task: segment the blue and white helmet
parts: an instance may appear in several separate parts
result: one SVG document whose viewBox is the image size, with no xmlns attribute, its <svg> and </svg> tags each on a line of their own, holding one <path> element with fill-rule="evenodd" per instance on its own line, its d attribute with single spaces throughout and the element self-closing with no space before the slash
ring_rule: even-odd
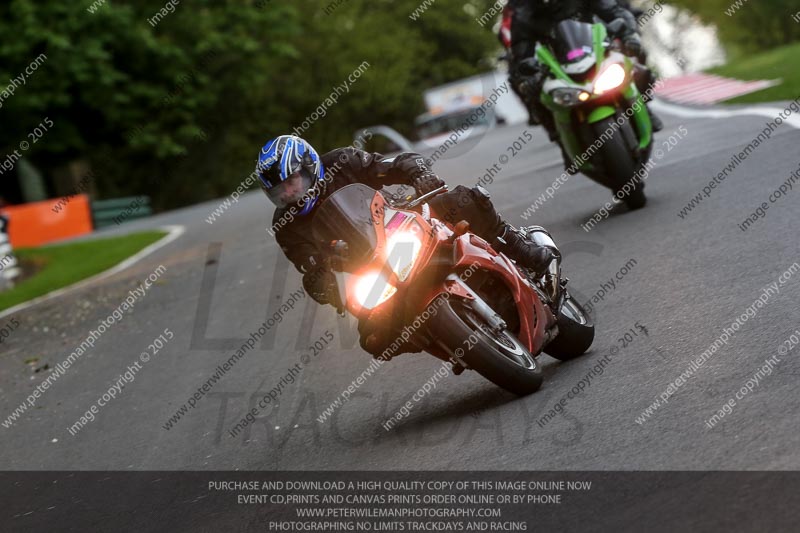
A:
<svg viewBox="0 0 800 533">
<path fill-rule="evenodd" d="M 312 209 L 317 200 L 324 177 L 324 169 L 319 155 L 309 143 L 295 135 L 283 135 L 267 142 L 260 152 L 256 169 L 263 189 L 272 202 L 279 208 L 286 208 L 297 204 L 301 209 L 298 214 L 305 215 Z"/>
</svg>

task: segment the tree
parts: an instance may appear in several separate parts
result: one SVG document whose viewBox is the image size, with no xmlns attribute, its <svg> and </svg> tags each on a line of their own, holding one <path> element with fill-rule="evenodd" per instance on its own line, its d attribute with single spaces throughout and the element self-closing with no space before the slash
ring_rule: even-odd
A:
<svg viewBox="0 0 800 533">
<path fill-rule="evenodd" d="M 103 197 L 149 194 L 157 208 L 173 207 L 229 194 L 253 169 L 257 150 L 267 138 L 298 128 L 361 64 L 363 72 L 303 135 L 323 148 L 350 143 L 356 128 L 382 122 L 409 132 L 415 115 L 422 111 L 422 92 L 426 87 L 480 72 L 480 61 L 497 48 L 493 34 L 475 22 L 464 6 L 482 13 L 492 2 L 485 0 L 437 0 L 414 22 L 408 16 L 421 5 L 418 0 L 346 0 L 328 14 L 319 0 L 196 0 L 166 5 L 162 0 L 82 0 L 74 4 L 51 1 L 11 0 L 0 6 L 0 32 L 8 38 L 0 46 L 0 80 L 18 77 L 39 53 L 47 59 L 1 107 L 0 156 L 12 149 L 47 116 L 55 125 L 24 155 L 48 176 L 69 163 L 84 160 L 90 162 L 97 192 Z"/>
<path fill-rule="evenodd" d="M 735 0 L 705 0 L 701 2 L 686 0 L 673 0 L 671 3 L 689 10 L 701 17 L 706 22 L 715 24 L 718 28 L 720 39 L 727 45 L 746 51 L 765 49 L 787 44 L 800 39 L 800 25 L 791 18 L 798 8 L 797 0 L 769 0 L 768 2 L 753 0 L 742 2 L 738 8 Z"/>
</svg>

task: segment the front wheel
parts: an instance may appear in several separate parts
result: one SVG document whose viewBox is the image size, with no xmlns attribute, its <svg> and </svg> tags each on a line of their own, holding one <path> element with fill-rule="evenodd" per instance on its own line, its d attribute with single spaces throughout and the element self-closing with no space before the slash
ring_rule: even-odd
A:
<svg viewBox="0 0 800 533">
<path fill-rule="evenodd" d="M 498 332 L 490 331 L 482 319 L 466 303 L 452 299 L 440 306 L 436 314 L 430 321 L 432 336 L 461 357 L 466 364 L 491 382 L 515 394 L 526 395 L 536 392 L 542 383 L 541 367 L 534 357 L 513 334 L 507 331 Z"/>
<path fill-rule="evenodd" d="M 621 198 L 630 209 L 638 209 L 646 205 L 646 198 L 644 192 L 644 184 L 641 180 L 636 178 L 637 168 L 637 162 L 630 150 L 625 138 L 637 139 L 630 125 L 627 121 L 620 127 L 613 116 L 594 124 L 593 128 L 597 139 L 608 138 L 602 145 L 599 151 L 607 183 L 617 196 Z M 608 130 L 614 132 L 608 137 Z"/>
<path fill-rule="evenodd" d="M 545 346 L 544 352 L 560 361 L 567 361 L 575 358 L 585 353 L 592 345 L 595 331 L 594 326 L 588 314 L 573 297 L 567 294 L 558 316 L 557 323 L 559 332 L 557 337 Z"/>
</svg>

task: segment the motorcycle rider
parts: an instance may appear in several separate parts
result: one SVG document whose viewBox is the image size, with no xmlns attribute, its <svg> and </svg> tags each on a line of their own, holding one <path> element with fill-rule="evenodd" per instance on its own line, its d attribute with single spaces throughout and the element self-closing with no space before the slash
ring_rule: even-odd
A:
<svg viewBox="0 0 800 533">
<path fill-rule="evenodd" d="M 308 142 L 294 135 L 282 135 L 267 142 L 260 151 L 256 170 L 262 188 L 267 196 L 276 206 L 272 226 L 276 240 L 286 256 L 303 275 L 303 285 L 307 294 L 320 304 L 335 303 L 338 297 L 336 278 L 329 267 L 330 250 L 312 237 L 312 221 L 317 206 L 333 192 L 349 184 L 361 183 L 378 190 L 387 185 L 399 184 L 410 185 L 421 195 L 446 185 L 425 163 L 423 157 L 415 153 L 403 153 L 391 158 L 350 147 L 336 149 L 320 156 Z M 465 220 L 470 224 L 470 230 L 491 243 L 496 250 L 504 253 L 524 267 L 541 274 L 558 254 L 557 250 L 539 245 L 522 237 L 518 230 L 500 218 L 490 200 L 488 192 L 481 186 L 470 188 L 461 185 L 430 200 L 429 204 L 436 217 L 453 223 Z M 391 316 L 384 320 L 363 321 L 359 325 L 362 347 L 377 357 L 394 338 L 390 336 L 392 326 L 380 328 L 377 324 L 391 322 Z"/>
<path fill-rule="evenodd" d="M 607 23 L 619 18 L 625 23 L 622 38 L 625 53 L 632 57 L 637 57 L 643 66 L 646 59 L 634 15 L 616 0 L 509 0 L 509 15 L 511 19 L 510 29 L 511 41 L 509 52 L 509 81 L 517 94 L 523 95 L 522 99 L 529 111 L 531 124 L 542 124 L 552 142 L 558 142 L 558 135 L 552 113 L 541 103 L 540 96 L 547 74 L 535 58 L 536 42 L 547 42 L 553 28 L 562 21 L 569 19 L 592 22 L 594 14 Z M 649 68 L 641 67 L 635 75 L 635 81 L 641 93 L 645 95 L 655 82 L 655 76 Z M 654 132 L 663 129 L 662 121 L 648 107 Z M 571 162 L 562 147 L 562 155 L 565 167 L 570 168 Z"/>
</svg>

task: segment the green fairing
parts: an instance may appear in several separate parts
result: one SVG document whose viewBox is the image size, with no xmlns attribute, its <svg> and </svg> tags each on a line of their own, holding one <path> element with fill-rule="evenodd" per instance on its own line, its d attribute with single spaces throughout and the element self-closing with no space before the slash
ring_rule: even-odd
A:
<svg viewBox="0 0 800 533">
<path fill-rule="evenodd" d="M 596 65 L 599 73 L 600 66 L 605 57 L 605 50 L 603 44 L 607 36 L 607 31 L 604 25 L 600 24 L 595 24 L 593 27 L 594 49 L 594 53 L 597 61 Z"/>
<path fill-rule="evenodd" d="M 536 55 L 540 62 L 547 66 L 556 77 L 570 83 L 575 83 L 563 70 L 561 66 L 548 49 L 543 46 L 539 46 L 536 51 Z"/>
<path fill-rule="evenodd" d="M 615 108 L 608 106 L 603 106 L 596 108 L 591 112 L 587 118 L 587 123 L 593 124 L 611 116 L 615 115 Z"/>
<path fill-rule="evenodd" d="M 572 113 L 572 109 L 559 106 L 554 102 L 552 97 L 543 91 L 541 99 L 543 105 L 552 111 L 561 140 L 561 142 L 572 159 L 582 151 L 579 139 L 572 127 L 571 119 Z"/>
<path fill-rule="evenodd" d="M 640 149 L 644 149 L 651 143 L 652 135 L 652 124 L 642 96 L 639 92 L 635 84 L 631 83 L 627 89 L 623 94 L 629 100 L 635 101 L 633 105 L 634 110 L 634 114 L 633 118 L 641 137 L 639 145 Z"/>
</svg>

